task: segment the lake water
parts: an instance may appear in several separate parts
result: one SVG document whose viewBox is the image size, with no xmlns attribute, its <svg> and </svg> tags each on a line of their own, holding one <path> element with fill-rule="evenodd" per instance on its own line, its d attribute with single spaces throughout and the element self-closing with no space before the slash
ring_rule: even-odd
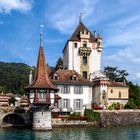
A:
<svg viewBox="0 0 140 140">
<path fill-rule="evenodd" d="M 125 127 L 107 128 L 83 128 L 59 129 L 54 129 L 51 131 L 45 132 L 28 130 L 18 129 L 0 129 L 0 140 L 140 140 L 140 126 L 138 127 Z"/>
</svg>

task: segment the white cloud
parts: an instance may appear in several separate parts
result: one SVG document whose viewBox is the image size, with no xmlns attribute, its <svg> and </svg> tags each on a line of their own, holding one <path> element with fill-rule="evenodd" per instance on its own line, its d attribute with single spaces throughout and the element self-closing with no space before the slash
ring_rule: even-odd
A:
<svg viewBox="0 0 140 140">
<path fill-rule="evenodd" d="M 13 10 L 17 10 L 21 12 L 24 12 L 30 10 L 32 7 L 32 0 L 0 0 L 0 12 L 3 13 L 10 13 L 12 9 Z"/>
<path fill-rule="evenodd" d="M 129 79 L 139 83 L 140 84 L 139 76 L 135 73 L 139 73 L 140 69 L 139 64 L 140 66 L 140 54 L 139 56 L 140 48 L 140 19 L 139 0 L 126 0 L 128 1 L 117 0 L 117 5 L 115 1 L 109 0 L 103 1 L 105 0 L 72 0 L 68 2 L 64 0 L 58 0 L 56 3 L 55 0 L 51 0 L 50 5 L 46 9 L 46 15 L 47 21 L 51 27 L 56 29 L 60 31 L 61 33 L 66 34 L 72 34 L 75 28 L 78 23 L 78 18 L 80 11 L 84 12 L 84 17 L 83 21 L 87 27 L 91 27 L 97 29 L 95 30 L 100 31 L 102 38 L 103 36 L 104 53 L 102 61 L 103 66 L 107 65 L 116 66 L 121 69 L 126 69 L 130 75 Z"/>
<path fill-rule="evenodd" d="M 53 0 L 52 0 L 52 1 L 48 7 L 50 7 L 46 10 L 46 14 L 47 22 L 50 22 L 50 26 L 51 26 L 56 29 L 58 29 L 61 33 L 68 34 L 72 33 L 75 26 L 78 24 L 79 20 L 79 15 L 81 11 L 83 14 L 84 20 L 90 16 L 91 16 L 94 11 L 94 6 L 96 2 L 95 1 L 83 0 L 73 0 L 69 1 L 69 3 L 65 1 L 64 0 L 60 1 L 60 0 L 57 1 L 57 3 Z M 53 2 L 54 1 L 55 4 L 52 4 Z M 63 1 L 63 5 L 62 2 Z"/>
</svg>

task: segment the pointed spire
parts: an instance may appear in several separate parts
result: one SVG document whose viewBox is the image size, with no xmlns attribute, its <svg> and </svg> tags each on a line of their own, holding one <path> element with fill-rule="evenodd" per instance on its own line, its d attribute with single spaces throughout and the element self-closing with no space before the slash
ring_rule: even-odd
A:
<svg viewBox="0 0 140 140">
<path fill-rule="evenodd" d="M 47 70 L 45 58 L 43 49 L 42 45 L 42 41 L 41 39 L 43 38 L 40 38 L 40 45 L 37 64 L 35 75 L 34 81 L 24 89 L 36 89 L 40 88 L 41 89 L 45 89 L 56 90 L 56 91 L 58 90 L 51 82 L 49 78 L 48 72 Z"/>
<path fill-rule="evenodd" d="M 40 26 L 40 46 L 43 46 L 42 39 L 43 33 L 42 28 L 45 26 L 41 25 Z"/>
<path fill-rule="evenodd" d="M 97 38 L 99 39 L 102 39 L 99 33 L 98 34 Z"/>
</svg>

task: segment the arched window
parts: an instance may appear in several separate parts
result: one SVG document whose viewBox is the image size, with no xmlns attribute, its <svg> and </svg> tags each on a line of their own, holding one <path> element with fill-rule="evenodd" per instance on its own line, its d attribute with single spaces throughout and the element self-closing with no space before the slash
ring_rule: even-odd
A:
<svg viewBox="0 0 140 140">
<path fill-rule="evenodd" d="M 52 78 L 54 79 L 52 80 L 59 80 L 59 76 L 56 74 L 54 74 Z"/>
<path fill-rule="evenodd" d="M 75 41 L 74 46 L 76 49 L 77 47 L 77 43 Z"/>
<path fill-rule="evenodd" d="M 74 74 L 71 78 L 71 80 L 77 80 L 77 76 L 75 75 Z"/>
<path fill-rule="evenodd" d="M 112 88 L 110 92 L 113 93 L 113 89 Z"/>
<path fill-rule="evenodd" d="M 121 91 L 119 91 L 119 98 L 121 98 Z"/>
</svg>

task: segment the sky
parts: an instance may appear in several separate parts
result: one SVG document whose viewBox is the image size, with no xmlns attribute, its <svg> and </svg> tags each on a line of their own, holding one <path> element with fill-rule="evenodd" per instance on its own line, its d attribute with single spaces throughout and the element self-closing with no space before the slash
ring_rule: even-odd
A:
<svg viewBox="0 0 140 140">
<path fill-rule="evenodd" d="M 79 23 L 79 15 L 81 11 L 83 14 L 82 22 L 88 27 L 91 32 L 95 31 L 101 35 L 103 42 L 102 64 L 102 68 L 106 66 L 111 66 L 126 70 L 129 74 L 128 79 L 140 85 L 140 7 L 140 0 L 68 0 L 70 1 L 62 0 L 0 0 L 0 61 L 9 62 L 20 62 L 28 64 L 31 66 L 36 65 L 37 58 L 39 46 L 40 25 L 44 25 L 43 32 L 43 45 L 45 50 L 45 54 L 48 65 L 55 66 L 57 59 L 62 55 L 62 51 L 67 41 L 78 25 Z"/>
</svg>

